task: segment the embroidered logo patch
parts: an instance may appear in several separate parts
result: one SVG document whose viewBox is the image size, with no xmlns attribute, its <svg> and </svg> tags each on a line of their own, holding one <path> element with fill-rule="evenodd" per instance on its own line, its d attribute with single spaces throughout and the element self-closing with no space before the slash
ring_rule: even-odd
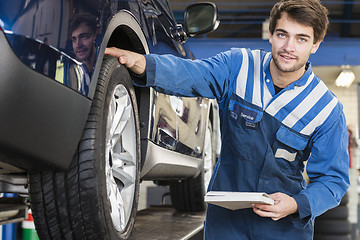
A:
<svg viewBox="0 0 360 240">
<path fill-rule="evenodd" d="M 258 114 L 256 111 L 252 110 L 251 110 L 240 105 L 236 104 L 234 107 L 234 112 L 241 116 L 242 117 L 247 121 L 251 122 L 255 122 L 256 119 Z"/>
<path fill-rule="evenodd" d="M 236 120 L 238 117 L 238 115 L 232 111 L 230 113 L 232 118 L 234 118 Z"/>
<path fill-rule="evenodd" d="M 256 106 L 249 103 L 247 103 L 243 100 L 241 101 L 244 101 L 244 104 L 234 100 L 230 100 L 229 107 L 230 113 L 231 115 L 234 119 L 243 118 L 246 122 L 251 123 L 251 127 L 255 126 L 255 124 L 261 120 L 263 114 L 263 110 L 260 108 Z"/>
<path fill-rule="evenodd" d="M 256 128 L 254 127 L 256 127 L 256 123 L 251 122 L 247 121 L 245 121 L 245 125 L 248 127 Z"/>
</svg>

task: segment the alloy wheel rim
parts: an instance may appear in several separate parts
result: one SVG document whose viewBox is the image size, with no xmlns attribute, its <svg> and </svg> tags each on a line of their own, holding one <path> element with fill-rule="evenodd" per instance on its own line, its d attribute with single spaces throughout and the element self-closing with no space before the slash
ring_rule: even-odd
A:
<svg viewBox="0 0 360 240">
<path fill-rule="evenodd" d="M 107 120 L 106 139 L 106 149 L 105 156 L 106 164 L 105 168 L 106 180 L 107 196 L 110 202 L 111 207 L 110 212 L 112 222 L 116 230 L 120 232 L 124 231 L 130 219 L 131 211 L 133 207 L 133 203 L 136 189 L 136 164 L 137 160 L 136 145 L 136 132 L 135 119 L 131 99 L 127 89 L 119 83 L 114 90 L 109 106 L 109 111 Z"/>
</svg>

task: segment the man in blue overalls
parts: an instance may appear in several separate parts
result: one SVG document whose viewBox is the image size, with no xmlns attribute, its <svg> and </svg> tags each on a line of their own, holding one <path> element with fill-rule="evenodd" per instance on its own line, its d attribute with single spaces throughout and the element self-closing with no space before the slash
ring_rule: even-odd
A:
<svg viewBox="0 0 360 240">
<path fill-rule="evenodd" d="M 205 223 L 204 238 L 217 240 L 224 239 L 312 239 L 314 218 L 325 211 L 338 205 L 349 185 L 348 172 L 348 138 L 345 119 L 341 104 L 325 85 L 312 71 L 308 59 L 311 54 L 316 52 L 325 35 L 328 23 L 327 10 L 316 0 L 282 0 L 273 7 L 270 16 L 270 42 L 272 46 L 271 54 L 261 50 L 232 49 L 205 60 L 192 60 L 182 59 L 169 55 L 142 55 L 114 48 L 107 49 L 105 53 L 118 57 L 120 62 L 137 74 L 146 74 L 146 80 L 135 83 L 142 86 L 149 86 L 167 94 L 186 96 L 201 96 L 217 99 L 220 109 L 222 145 L 220 157 L 210 183 L 209 190 L 259 192 L 267 192 L 275 201 L 275 205 L 265 205 L 255 204 L 253 208 L 234 211 L 209 204 Z M 310 182 L 307 186 L 302 174 L 305 160 Z"/>
</svg>

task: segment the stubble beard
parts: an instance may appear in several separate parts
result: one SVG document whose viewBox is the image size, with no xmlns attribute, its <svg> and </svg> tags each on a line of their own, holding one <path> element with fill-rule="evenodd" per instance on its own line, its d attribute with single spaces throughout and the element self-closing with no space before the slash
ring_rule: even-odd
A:
<svg viewBox="0 0 360 240">
<path fill-rule="evenodd" d="M 87 55 L 80 61 L 86 63 L 84 64 L 90 65 L 92 64 L 91 59 L 92 61 L 92 57 L 95 51 L 94 47 L 91 47 L 88 55 Z M 87 70 L 91 71 L 90 69 Z"/>
<path fill-rule="evenodd" d="M 295 65 L 288 67 L 283 67 L 278 59 L 279 58 L 281 53 L 279 53 L 275 56 L 277 57 L 273 57 L 274 63 L 277 69 L 278 69 L 282 72 L 288 73 L 297 71 L 298 70 L 302 68 L 306 65 L 306 61 L 304 62 L 296 62 Z M 297 59 L 298 61 L 298 58 Z"/>
</svg>

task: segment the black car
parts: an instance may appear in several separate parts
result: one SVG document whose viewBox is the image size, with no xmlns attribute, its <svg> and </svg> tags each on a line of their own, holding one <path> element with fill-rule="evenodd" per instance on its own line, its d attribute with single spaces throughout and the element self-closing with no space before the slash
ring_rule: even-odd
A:
<svg viewBox="0 0 360 240">
<path fill-rule="evenodd" d="M 170 185 L 173 206 L 180 211 L 199 211 L 205 208 L 203 198 L 216 158 L 218 133 L 217 106 L 213 100 L 202 98 L 183 98 L 165 95 L 148 88 L 133 87 L 133 79 L 139 77 L 132 74 L 114 58 L 104 55 L 105 47 L 116 47 L 144 54 L 153 53 L 163 54 L 168 53 L 185 58 L 195 58 L 185 43 L 187 38 L 215 30 L 219 22 L 215 5 L 209 3 L 195 4 L 188 7 L 185 12 L 183 25 L 177 24 L 166 0 L 0 0 L 0 69 L 1 73 L 0 88 L 0 192 L 18 193 L 22 198 L 29 197 L 35 224 L 40 239 L 127 239 L 133 229 L 139 196 L 139 183 L 143 180 L 156 180 Z"/>
</svg>

